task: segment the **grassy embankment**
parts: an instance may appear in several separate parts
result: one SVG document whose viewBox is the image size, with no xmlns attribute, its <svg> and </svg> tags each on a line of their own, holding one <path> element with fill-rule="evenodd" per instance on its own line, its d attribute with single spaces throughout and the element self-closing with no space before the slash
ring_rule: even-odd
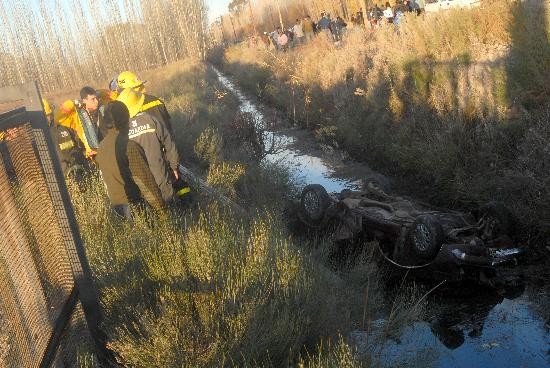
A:
<svg viewBox="0 0 550 368">
<path fill-rule="evenodd" d="M 366 161 L 381 172 L 399 179 L 401 190 L 447 206 L 469 208 L 480 202 L 491 200 L 503 200 L 524 223 L 550 231 L 550 160 L 547 98 L 550 84 L 550 48 L 548 40 L 548 14 L 544 1 L 513 2 L 498 0 L 482 2 L 482 7 L 469 10 L 452 10 L 419 17 L 408 17 L 398 30 L 391 26 L 365 33 L 355 28 L 348 33 L 342 46 L 337 47 L 320 36 L 311 43 L 284 53 L 274 53 L 245 46 L 234 46 L 212 56 L 212 60 L 237 79 L 241 86 L 267 103 L 287 112 L 290 120 L 314 130 L 321 143 L 347 151 L 354 158 Z"/>
<path fill-rule="evenodd" d="M 152 227 L 139 215 L 134 226 L 111 221 L 104 189 L 98 178 L 92 178 L 86 196 L 74 191 L 73 199 L 105 317 L 104 326 L 111 348 L 123 364 L 136 367 L 265 366 L 302 366 L 306 367 L 359 366 L 360 362 L 350 345 L 336 336 L 349 330 L 354 322 L 361 320 L 363 329 L 382 309 L 380 277 L 366 254 L 348 274 L 340 276 L 328 271 L 303 250 L 295 246 L 295 242 L 285 231 L 277 212 L 291 185 L 284 170 L 259 165 L 248 152 L 249 142 L 235 135 L 236 100 L 219 86 L 212 71 L 202 64 L 186 62 L 151 72 L 146 77 L 151 80 L 150 91 L 164 98 L 172 114 L 180 152 L 185 163 L 192 166 L 213 184 L 224 183 L 219 188 L 257 214 L 250 222 L 204 199 L 183 218 L 156 221 Z M 418 310 L 415 301 L 398 298 L 381 336 L 383 340 L 397 331 Z M 93 366 L 88 356 L 81 359 L 82 366 Z M 368 364 L 371 359 L 363 355 L 363 363 Z M 324 253 L 322 246 L 315 252 Z"/>
</svg>

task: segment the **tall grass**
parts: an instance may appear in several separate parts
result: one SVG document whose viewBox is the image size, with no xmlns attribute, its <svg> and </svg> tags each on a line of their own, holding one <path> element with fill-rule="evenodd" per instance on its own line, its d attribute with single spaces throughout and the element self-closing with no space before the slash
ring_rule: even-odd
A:
<svg viewBox="0 0 550 368">
<path fill-rule="evenodd" d="M 268 216 L 249 225 L 214 207 L 207 207 L 200 214 L 179 220 L 177 224 L 159 219 L 152 229 L 142 217 L 136 218 L 136 225 L 102 226 L 87 216 L 81 226 L 88 248 L 88 253 L 100 291 L 110 348 L 115 351 L 120 361 L 129 366 L 153 367 L 238 365 L 248 362 L 284 362 L 290 351 L 299 351 L 308 333 L 312 317 L 313 279 L 307 263 L 300 253 L 292 249 L 277 225 Z M 95 218 L 103 222 L 109 217 L 105 212 Z"/>
<path fill-rule="evenodd" d="M 479 8 L 453 10 L 417 17 L 409 17 L 397 28 L 390 26 L 366 33 L 356 28 L 350 31 L 340 48 L 321 36 L 309 44 L 286 53 L 272 53 L 244 45 L 231 47 L 218 60 L 226 71 L 236 76 L 243 87 L 265 101 L 287 112 L 290 119 L 314 130 L 321 142 L 344 149 L 354 157 L 367 161 L 384 173 L 400 178 L 403 190 L 417 194 L 441 204 L 471 208 L 477 203 L 489 200 L 504 200 L 522 220 L 532 225 L 547 227 L 542 220 L 550 215 L 548 173 L 540 170 L 540 163 L 548 161 L 542 141 L 535 143 L 535 136 L 546 137 L 547 129 L 539 122 L 545 115 L 543 102 L 547 98 L 550 66 L 550 48 L 547 36 L 548 17 L 547 3 L 543 1 L 510 2 L 505 0 L 483 2 Z M 407 183 L 422 183 L 411 188 Z M 536 161 L 532 152 L 538 152 Z"/>
<path fill-rule="evenodd" d="M 0 37 L 3 41 L 0 45 L 0 86 L 13 85 L 35 80 L 39 81 L 42 91 L 49 91 L 70 87 L 81 83 L 109 79 L 124 69 L 142 70 L 165 64 L 191 56 L 200 58 L 204 56 L 206 37 L 206 7 L 203 0 L 143 1 L 51 1 L 42 0 L 27 2 L 7 0 L 0 3 L 0 19 L 3 25 L 0 29 Z"/>
</svg>

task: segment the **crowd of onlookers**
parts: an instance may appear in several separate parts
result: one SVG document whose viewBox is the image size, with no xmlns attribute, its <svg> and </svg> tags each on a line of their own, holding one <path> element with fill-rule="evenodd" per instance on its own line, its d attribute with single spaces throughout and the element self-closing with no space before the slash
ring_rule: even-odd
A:
<svg viewBox="0 0 550 368">
<path fill-rule="evenodd" d="M 351 14 L 347 23 L 343 18 L 338 15 L 333 18 L 329 12 L 322 12 L 317 20 L 313 20 L 309 15 L 296 19 L 295 24 L 285 29 L 278 27 L 271 32 L 265 32 L 259 36 L 251 36 L 250 41 L 253 46 L 262 47 L 275 50 L 285 51 L 290 47 L 298 46 L 312 40 L 315 35 L 320 34 L 324 34 L 335 42 L 340 42 L 348 29 L 355 27 L 364 27 L 367 29 L 373 30 L 388 24 L 398 25 L 407 14 L 411 14 L 420 15 L 424 10 L 424 0 L 398 0 L 393 7 L 388 1 L 381 7 L 375 4 L 365 12 L 361 8 L 355 13 Z"/>
</svg>

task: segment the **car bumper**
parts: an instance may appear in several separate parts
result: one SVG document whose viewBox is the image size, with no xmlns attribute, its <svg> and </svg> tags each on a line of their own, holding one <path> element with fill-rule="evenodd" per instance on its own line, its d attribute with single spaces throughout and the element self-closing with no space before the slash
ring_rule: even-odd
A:
<svg viewBox="0 0 550 368">
<path fill-rule="evenodd" d="M 484 246 L 467 244 L 444 244 L 433 263 L 436 265 L 445 265 L 452 264 L 460 266 L 495 267 L 501 265 L 515 262 L 518 256 L 523 253 L 523 249 L 519 248 L 506 248 L 502 249 L 496 248 L 489 248 Z"/>
</svg>

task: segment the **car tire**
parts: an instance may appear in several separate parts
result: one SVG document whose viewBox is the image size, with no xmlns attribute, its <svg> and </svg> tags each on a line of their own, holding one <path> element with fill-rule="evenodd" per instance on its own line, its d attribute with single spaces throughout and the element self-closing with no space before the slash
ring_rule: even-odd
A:
<svg viewBox="0 0 550 368">
<path fill-rule="evenodd" d="M 435 258 L 435 257 L 439 251 L 444 240 L 444 233 L 441 225 L 437 218 L 431 215 L 421 215 L 416 218 L 409 231 L 408 236 L 411 249 L 414 254 L 423 260 L 430 261 Z"/>
<path fill-rule="evenodd" d="M 500 236 L 505 235 L 512 236 L 514 231 L 515 223 L 515 219 L 511 212 L 502 202 L 493 201 L 487 203 L 480 207 L 479 214 L 479 218 L 489 218 L 494 221 L 496 226 L 493 230 L 493 238 L 496 238 Z"/>
<path fill-rule="evenodd" d="M 368 190 L 370 185 L 376 190 L 378 189 L 385 193 L 391 192 L 391 185 L 389 179 L 383 175 L 377 173 L 373 173 L 366 176 L 363 180 L 364 190 Z"/>
<path fill-rule="evenodd" d="M 330 197 L 324 187 L 318 184 L 312 184 L 306 186 L 302 191 L 300 203 L 301 211 L 307 221 L 311 223 L 318 223 L 324 218 L 326 211 L 332 202 Z"/>
</svg>

